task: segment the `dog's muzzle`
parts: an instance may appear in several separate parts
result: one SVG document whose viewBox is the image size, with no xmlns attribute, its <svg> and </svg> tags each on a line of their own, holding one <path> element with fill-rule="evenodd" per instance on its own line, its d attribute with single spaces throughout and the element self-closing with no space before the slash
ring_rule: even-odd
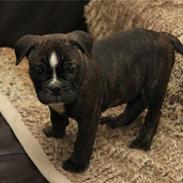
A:
<svg viewBox="0 0 183 183">
<path fill-rule="evenodd" d="M 74 100 L 76 96 L 76 90 L 69 82 L 61 81 L 48 81 L 50 82 L 46 82 L 41 91 L 37 93 L 39 99 L 43 104 L 58 103 L 66 103 L 64 104 L 72 103 Z"/>
<path fill-rule="evenodd" d="M 62 89 L 63 91 L 65 87 L 66 89 L 66 84 L 63 83 L 59 81 L 51 81 L 51 83 L 50 81 L 46 87 L 54 94 L 57 95 L 59 95 Z"/>
</svg>

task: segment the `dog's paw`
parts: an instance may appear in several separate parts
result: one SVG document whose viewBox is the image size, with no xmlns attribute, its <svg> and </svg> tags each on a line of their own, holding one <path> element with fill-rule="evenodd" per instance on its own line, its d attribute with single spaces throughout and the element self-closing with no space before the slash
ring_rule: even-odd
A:
<svg viewBox="0 0 183 183">
<path fill-rule="evenodd" d="M 146 151 L 150 150 L 151 142 L 147 137 L 143 135 L 140 135 L 138 136 L 131 142 L 129 146 L 130 148 L 141 149 L 145 151 Z"/>
<path fill-rule="evenodd" d="M 67 160 L 63 163 L 63 168 L 67 171 L 77 173 L 81 173 L 85 171 L 88 167 L 88 165 L 89 163 L 78 161 L 71 160 L 73 159 L 71 158 Z"/>
<path fill-rule="evenodd" d="M 43 129 L 43 133 L 48 137 L 61 138 L 63 138 L 65 134 L 65 132 L 59 131 L 54 131 L 52 127 L 50 126 L 48 126 Z"/>
</svg>

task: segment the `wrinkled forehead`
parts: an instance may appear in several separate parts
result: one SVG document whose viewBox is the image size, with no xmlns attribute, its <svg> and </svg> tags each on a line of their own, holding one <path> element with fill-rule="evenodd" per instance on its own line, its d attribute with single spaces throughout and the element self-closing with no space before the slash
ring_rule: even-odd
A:
<svg viewBox="0 0 183 183">
<path fill-rule="evenodd" d="M 49 62 L 50 58 L 53 53 L 55 54 L 58 60 L 63 60 L 64 58 L 69 56 L 70 49 L 68 44 L 67 46 L 64 42 L 62 44 L 61 40 L 58 44 L 58 42 L 48 41 L 44 41 L 46 42 L 43 42 L 34 46 L 34 47 L 31 51 L 28 57 L 32 64 L 40 62 Z"/>
<path fill-rule="evenodd" d="M 50 58 L 53 53 L 54 52 L 57 58 L 57 60 L 65 60 L 69 61 L 67 60 L 77 63 L 75 62 L 80 62 L 80 59 L 82 55 L 80 50 L 71 42 L 66 38 L 61 36 L 60 37 L 54 36 L 56 37 L 51 36 L 51 37 L 52 38 L 43 36 L 44 39 L 34 46 L 34 47 L 29 54 L 28 58 L 30 62 L 30 64 L 48 63 L 49 63 Z"/>
<path fill-rule="evenodd" d="M 43 54 L 45 55 L 48 54 L 49 56 L 52 51 L 56 51 L 59 55 L 59 53 L 65 54 L 68 54 L 69 50 L 70 52 L 71 43 L 70 45 L 68 41 L 67 43 L 64 39 L 55 40 L 57 39 L 49 40 L 51 39 L 47 39 L 45 40 L 38 45 L 37 49 L 39 53 L 39 54 Z"/>
</svg>

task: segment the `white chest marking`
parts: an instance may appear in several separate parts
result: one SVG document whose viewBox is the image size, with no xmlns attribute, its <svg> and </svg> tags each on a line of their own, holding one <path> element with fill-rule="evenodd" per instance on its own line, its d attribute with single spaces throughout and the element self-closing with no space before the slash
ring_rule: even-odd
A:
<svg viewBox="0 0 183 183">
<path fill-rule="evenodd" d="M 65 111 L 64 104 L 62 103 L 54 103 L 56 104 L 52 103 L 54 104 L 49 104 L 49 107 L 53 109 L 55 111 L 61 114 L 62 113 Z"/>
<path fill-rule="evenodd" d="M 57 79 L 56 68 L 57 64 L 58 66 L 58 59 L 56 54 L 54 50 L 51 54 L 49 61 L 49 63 L 52 69 L 53 73 L 51 83 L 54 83 L 58 81 Z"/>
</svg>

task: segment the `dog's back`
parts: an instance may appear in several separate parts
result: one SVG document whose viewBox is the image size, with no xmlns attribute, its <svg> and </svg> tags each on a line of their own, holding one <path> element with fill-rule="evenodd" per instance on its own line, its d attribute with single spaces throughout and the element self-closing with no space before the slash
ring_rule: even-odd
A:
<svg viewBox="0 0 183 183">
<path fill-rule="evenodd" d="M 183 53 L 183 46 L 177 38 L 170 34 L 162 32 L 157 32 L 149 30 L 137 28 L 130 31 L 116 33 L 113 35 L 103 40 L 95 41 L 93 49 L 93 56 L 102 69 L 109 81 L 108 85 L 112 93 L 114 92 L 115 88 L 119 88 L 119 83 L 122 83 L 121 88 L 124 88 L 124 95 L 125 95 L 125 90 L 131 91 L 131 93 L 127 92 L 126 96 L 121 96 L 126 100 L 120 99 L 124 102 L 134 97 L 139 93 L 142 88 L 150 88 L 154 86 L 157 81 L 161 78 L 164 80 L 163 78 L 169 78 L 170 73 L 174 63 L 174 50 Z M 118 93 L 123 93 L 122 89 Z"/>
<path fill-rule="evenodd" d="M 138 135 L 131 143 L 129 147 L 149 150 L 154 135 L 158 126 L 161 114 L 161 110 L 171 72 L 175 58 L 174 49 L 183 55 L 183 46 L 177 38 L 170 34 L 162 32 L 158 32 L 142 29 L 135 29 L 133 30 L 116 34 L 104 40 L 96 42 L 93 49 L 93 54 L 96 61 L 100 66 L 108 87 L 104 92 L 106 97 L 103 106 L 107 107 L 111 107 L 125 103 L 127 104 L 123 113 L 115 118 L 106 118 L 104 123 L 107 124 L 113 128 L 120 127 L 127 125 L 135 121 L 136 118 L 147 108 L 147 114 L 143 126 L 140 130 Z"/>
<path fill-rule="evenodd" d="M 136 28 L 129 31 L 123 32 L 114 33 L 113 35 L 105 39 L 97 41 L 94 43 L 93 52 L 94 57 L 96 57 L 99 62 L 106 58 L 113 60 L 115 59 L 115 62 L 119 57 L 116 56 L 118 55 L 125 56 L 120 53 L 123 53 L 135 56 L 141 56 L 148 52 L 152 53 L 153 49 L 158 49 L 167 47 L 172 48 L 178 52 L 182 54 L 183 54 L 183 46 L 181 42 L 174 36 L 168 33 L 164 32 L 157 32 L 141 28 Z M 112 62 L 108 60 L 109 64 Z M 108 59 L 106 59 L 105 62 L 106 63 Z"/>
</svg>

